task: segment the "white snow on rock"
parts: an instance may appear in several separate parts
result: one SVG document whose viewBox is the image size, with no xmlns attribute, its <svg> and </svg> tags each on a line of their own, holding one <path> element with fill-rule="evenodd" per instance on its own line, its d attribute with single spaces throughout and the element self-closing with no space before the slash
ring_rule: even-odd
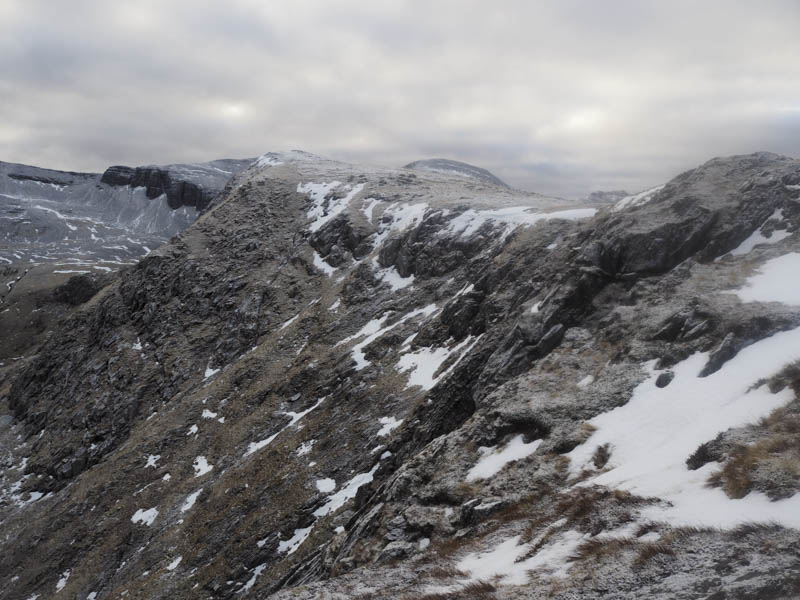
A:
<svg viewBox="0 0 800 600">
<path fill-rule="evenodd" d="M 204 380 L 206 380 L 218 373 L 220 370 L 219 368 L 215 369 L 213 369 L 209 367 L 208 366 L 205 370 L 204 375 Z"/>
<path fill-rule="evenodd" d="M 296 529 L 292 537 L 288 540 L 279 542 L 278 551 L 279 553 L 283 553 L 290 555 L 295 552 L 310 534 L 314 526 L 312 525 L 306 528 Z"/>
<path fill-rule="evenodd" d="M 336 311 L 340 305 L 341 301 L 338 297 L 332 305 L 327 309 L 330 311 Z"/>
<path fill-rule="evenodd" d="M 56 584 L 56 593 L 60 592 L 65 587 L 68 580 L 70 576 L 70 569 L 66 569 Z"/>
<path fill-rule="evenodd" d="M 636 194 L 624 197 L 616 203 L 612 210 L 614 213 L 625 209 L 643 205 L 651 201 L 660 190 L 663 189 L 664 185 L 660 185 Z"/>
<path fill-rule="evenodd" d="M 189 430 L 187 433 L 187 435 L 194 435 L 198 433 L 198 426 L 195 424 L 193 424 L 189 429 Z"/>
<path fill-rule="evenodd" d="M 325 478 L 316 481 L 316 487 L 320 492 L 325 493 L 329 493 L 336 489 L 336 484 L 334 480 L 330 478 Z"/>
<path fill-rule="evenodd" d="M 326 396 L 325 395 L 309 408 L 300 412 L 294 412 L 290 411 L 282 413 L 283 414 L 290 417 L 290 422 L 281 429 L 267 438 L 258 442 L 254 442 L 250 443 L 247 450 L 244 455 L 246 457 L 267 446 L 284 431 L 295 424 L 308 414 L 314 410 L 325 400 Z"/>
<path fill-rule="evenodd" d="M 788 231 L 776 229 L 772 231 L 770 236 L 768 237 L 761 233 L 761 230 L 766 223 L 773 221 L 783 222 L 785 220 L 782 209 L 777 209 L 765 222 L 762 226 L 758 228 L 745 240 L 736 248 L 728 254 L 735 256 L 745 255 L 752 251 L 757 245 L 768 245 L 777 243 L 793 234 Z"/>
<path fill-rule="evenodd" d="M 283 323 L 280 328 L 280 330 L 282 330 L 290 326 L 293 322 L 297 320 L 297 319 L 300 315 L 298 314 Z"/>
<path fill-rule="evenodd" d="M 381 224 L 378 232 L 375 237 L 374 245 L 376 248 L 380 247 L 387 238 L 393 233 L 398 233 L 403 231 L 422 222 L 429 205 L 423 202 L 414 204 L 404 203 L 392 203 L 385 208 L 381 216 Z"/>
<path fill-rule="evenodd" d="M 504 236 L 518 226 L 530 226 L 544 220 L 556 219 L 575 220 L 589 218 L 595 215 L 597 210 L 593 208 L 572 209 L 550 212 L 536 212 L 530 207 L 520 206 L 487 210 L 479 210 L 469 209 L 452 219 L 445 231 L 452 235 L 458 234 L 462 238 L 473 236 L 485 223 L 492 223 L 505 226 L 506 230 Z"/>
<path fill-rule="evenodd" d="M 767 261 L 759 267 L 758 272 L 748 279 L 745 286 L 735 292 L 743 302 L 778 302 L 789 305 L 800 305 L 800 280 L 798 276 L 800 272 L 800 253 L 789 253 Z"/>
<path fill-rule="evenodd" d="M 491 580 L 498 577 L 503 585 L 523 585 L 529 582 L 528 571 L 542 571 L 551 576 L 560 577 L 566 576 L 569 565 L 568 559 L 582 542 L 590 536 L 568 530 L 555 535 L 553 541 L 542 547 L 532 556 L 524 560 L 518 560 L 539 543 L 540 538 L 528 544 L 519 544 L 520 536 L 513 537 L 497 545 L 493 550 L 483 553 L 468 554 L 457 563 L 456 568 L 470 574 L 472 580 Z"/>
<path fill-rule="evenodd" d="M 244 455 L 246 457 L 267 446 L 284 430 L 282 429 L 265 439 L 257 442 L 251 442 L 248 447 Z"/>
<path fill-rule="evenodd" d="M 423 347 L 414 352 L 404 353 L 395 367 L 401 372 L 409 371 L 409 378 L 407 387 L 419 386 L 427 390 L 433 388 L 436 383 L 451 373 L 458 364 L 471 350 L 481 337 L 469 336 L 452 348 L 435 348 Z M 461 352 L 457 360 L 443 373 L 438 376 L 435 375 L 450 355 Z"/>
<path fill-rule="evenodd" d="M 503 448 L 499 450 L 495 447 L 483 448 L 483 456 L 469 472 L 466 477 L 467 481 L 472 481 L 489 478 L 495 475 L 504 467 L 511 462 L 524 458 L 534 453 L 543 440 L 538 439 L 526 444 L 523 440 L 523 435 L 519 434 L 510 440 Z"/>
<path fill-rule="evenodd" d="M 595 379 L 593 375 L 588 375 L 582 379 L 576 384 L 579 388 L 583 388 L 582 389 L 587 387 L 593 383 Z"/>
<path fill-rule="evenodd" d="M 347 501 L 355 497 L 360 487 L 369 483 L 373 480 L 374 474 L 380 465 L 377 462 L 369 472 L 357 474 L 341 489 L 337 492 L 329 497 L 327 502 L 313 513 L 316 517 L 322 517 L 341 508 Z"/>
<path fill-rule="evenodd" d="M 297 192 L 307 194 L 313 203 L 307 214 L 308 218 L 312 220 L 308 230 L 315 232 L 348 208 L 349 204 L 364 187 L 363 183 L 352 186 L 344 186 L 347 191 L 346 195 L 340 198 L 331 198 L 326 202 L 325 197 L 335 189 L 342 185 L 340 182 L 335 182 L 318 184 L 314 183 L 298 184 Z"/>
<path fill-rule="evenodd" d="M 274 166 L 278 166 L 283 164 L 283 162 L 277 158 L 275 154 L 268 153 L 259 157 L 256 161 L 256 165 L 258 168 L 262 168 Z"/>
<path fill-rule="evenodd" d="M 314 251 L 313 254 L 313 263 L 314 267 L 321 271 L 330 277 L 335 273 L 336 269 L 330 265 L 320 256 L 318 252 Z"/>
<path fill-rule="evenodd" d="M 145 468 L 151 467 L 156 468 L 157 468 L 157 463 L 161 456 L 159 455 L 148 455 L 148 456 L 146 460 Z"/>
<path fill-rule="evenodd" d="M 141 523 L 148 526 L 152 524 L 157 516 L 159 511 L 155 507 L 148 509 L 144 510 L 139 508 L 130 519 L 134 523 Z"/>
<path fill-rule="evenodd" d="M 193 467 L 195 471 L 195 477 L 199 477 L 204 475 L 208 473 L 213 469 L 213 465 L 210 465 L 205 457 L 206 456 L 199 456 L 195 458 L 193 463 Z"/>
<path fill-rule="evenodd" d="M 380 270 L 376 273 L 378 279 L 386 283 L 391 287 L 392 291 L 396 291 L 411 286 L 413 283 L 415 278 L 413 274 L 406 277 L 402 277 L 394 266 L 389 268 Z"/>
<path fill-rule="evenodd" d="M 181 512 L 185 512 L 191 509 L 194 505 L 197 499 L 202 492 L 204 488 L 200 488 L 200 489 L 193 493 L 188 496 L 182 505 L 180 509 Z"/>
<path fill-rule="evenodd" d="M 385 314 L 379 319 L 374 319 L 370 321 L 355 334 L 344 339 L 337 343 L 336 346 L 342 345 L 360 337 L 368 336 L 352 348 L 352 357 L 356 364 L 356 370 L 361 370 L 372 364 L 365 357 L 363 349 L 386 333 L 410 319 L 422 315 L 428 317 L 437 311 L 436 304 L 431 304 L 427 306 L 410 312 L 391 325 L 385 327 L 381 327 L 384 322 L 388 319 L 389 313 Z"/>
<path fill-rule="evenodd" d="M 382 426 L 376 435 L 380 437 L 387 436 L 392 431 L 401 425 L 403 421 L 402 419 L 398 420 L 395 417 L 391 416 L 389 417 L 381 417 L 379 421 Z"/>
<path fill-rule="evenodd" d="M 216 419 L 218 415 L 218 414 L 213 412 L 208 409 L 204 409 L 201 415 L 201 418 L 210 419 Z"/>
<path fill-rule="evenodd" d="M 800 495 L 773 502 L 764 494 L 753 492 L 741 499 L 731 500 L 722 490 L 706 487 L 707 478 L 721 466 L 713 461 L 692 472 L 684 463 L 700 444 L 713 439 L 721 431 L 755 422 L 793 399 L 794 393 L 788 388 L 774 394 L 761 382 L 797 360 L 800 346 L 800 327 L 776 334 L 744 348 L 715 373 L 701 378 L 699 374 L 708 360 L 708 353 L 696 353 L 673 367 L 674 378 L 668 386 L 659 389 L 655 384 L 659 372 L 654 369 L 655 360 L 647 364 L 651 375 L 635 389 L 628 403 L 588 421 L 597 429 L 588 440 L 570 453 L 572 473 L 576 475 L 586 468 L 592 468 L 592 458 L 598 447 L 608 444 L 611 452 L 606 471 L 586 480 L 585 485 L 601 485 L 626 490 L 643 497 L 657 497 L 667 501 L 660 506 L 643 508 L 643 517 L 676 525 L 732 527 L 744 522 L 763 522 L 776 521 L 788 527 L 800 528 Z"/>
<path fill-rule="evenodd" d="M 369 203 L 365 206 L 362 206 L 362 211 L 365 216 L 371 225 L 373 221 L 373 212 L 375 207 L 380 203 L 377 199 L 373 198 L 368 198 L 364 201 Z"/>
<path fill-rule="evenodd" d="M 248 580 L 242 588 L 236 593 L 245 593 L 249 591 L 253 587 L 255 583 L 257 578 L 261 575 L 266 568 L 266 562 L 254 568 L 252 577 Z"/>
<path fill-rule="evenodd" d="M 182 560 L 182 556 L 177 556 L 168 566 L 167 564 L 166 570 L 171 571 L 175 570 Z"/>
<path fill-rule="evenodd" d="M 141 345 L 140 340 L 137 336 L 137 340 L 136 343 L 132 345 L 132 349 L 136 351 L 140 351 L 144 348 L 142 348 L 142 343 Z"/>
<path fill-rule="evenodd" d="M 310 453 L 316 440 L 311 440 L 306 442 L 301 443 L 296 452 L 298 456 L 302 456 Z"/>
</svg>

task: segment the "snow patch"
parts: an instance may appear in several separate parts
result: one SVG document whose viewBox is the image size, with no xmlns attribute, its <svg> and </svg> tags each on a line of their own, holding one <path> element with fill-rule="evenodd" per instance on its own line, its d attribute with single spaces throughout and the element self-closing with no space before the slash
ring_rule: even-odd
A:
<svg viewBox="0 0 800 600">
<path fill-rule="evenodd" d="M 542 547 L 530 559 L 518 560 L 523 556 L 541 540 L 536 540 L 529 544 L 519 544 L 520 536 L 513 537 L 499 544 L 490 552 L 469 554 L 457 563 L 456 569 L 470 573 L 472 580 L 491 580 L 499 577 L 501 583 L 507 585 L 523 585 L 529 582 L 528 572 L 532 570 L 540 570 L 557 577 L 565 577 L 569 566 L 569 558 L 581 543 L 590 536 L 569 530 L 554 536 L 553 542 Z"/>
<path fill-rule="evenodd" d="M 290 555 L 295 552 L 310 534 L 313 528 L 313 525 L 306 528 L 296 529 L 292 537 L 288 540 L 279 542 L 278 551 L 279 553 L 283 553 Z"/>
<path fill-rule="evenodd" d="M 617 212 L 625 209 L 643 205 L 651 201 L 659 191 L 664 188 L 664 185 L 660 185 L 636 194 L 624 197 L 616 203 L 611 212 Z"/>
<path fill-rule="evenodd" d="M 767 261 L 759 267 L 758 272 L 748 279 L 745 286 L 735 292 L 743 302 L 777 302 L 789 305 L 800 305 L 800 282 L 797 277 L 800 272 L 800 253 L 789 253 Z"/>
<path fill-rule="evenodd" d="M 66 569 L 56 584 L 56 593 L 60 592 L 65 587 L 68 580 L 70 576 L 70 569 Z"/>
<path fill-rule="evenodd" d="M 576 475 L 586 468 L 592 468 L 592 458 L 598 447 L 608 444 L 611 454 L 605 471 L 585 481 L 584 485 L 602 485 L 629 491 L 639 496 L 661 498 L 665 503 L 643 509 L 643 517 L 679 526 L 686 525 L 732 527 L 747 521 L 769 522 L 774 520 L 789 527 L 800 528 L 800 495 L 773 502 L 761 493 L 753 492 L 741 499 L 732 500 L 720 489 L 706 487 L 708 476 L 720 466 L 713 461 L 696 470 L 689 470 L 685 462 L 700 444 L 713 439 L 721 431 L 755 422 L 793 399 L 795 394 L 788 388 L 774 394 L 760 382 L 779 372 L 784 366 L 797 360 L 800 346 L 800 328 L 778 333 L 744 348 L 718 371 L 705 377 L 698 377 L 708 360 L 708 353 L 696 353 L 673 367 L 674 378 L 668 386 L 659 389 L 655 382 L 660 372 L 654 369 L 655 361 L 646 364 L 650 376 L 635 389 L 628 403 L 588 421 L 596 429 L 587 442 L 575 448 L 569 455 L 571 472 Z"/>
<path fill-rule="evenodd" d="M 316 440 L 309 440 L 311 441 L 301 443 L 296 452 L 298 456 L 302 456 L 310 453 Z"/>
<path fill-rule="evenodd" d="M 342 489 L 329 497 L 327 502 L 313 513 L 317 517 L 322 517 L 341 508 L 347 501 L 355 497 L 360 487 L 372 482 L 375 473 L 380 465 L 377 462 L 372 469 L 368 472 L 358 474 L 351 479 Z"/>
<path fill-rule="evenodd" d="M 314 267 L 321 271 L 330 277 L 336 272 L 336 268 L 330 265 L 321 257 L 317 251 L 313 251 L 313 263 Z"/>
<path fill-rule="evenodd" d="M 452 348 L 435 348 L 423 347 L 414 352 L 410 352 L 402 355 L 397 364 L 397 369 L 401 372 L 409 371 L 409 379 L 406 387 L 419 386 L 427 390 L 433 388 L 436 383 L 451 373 L 458 364 L 471 350 L 480 337 L 469 336 Z M 460 352 L 464 349 L 456 361 L 443 373 L 438 376 L 434 376 L 450 355 Z"/>
<path fill-rule="evenodd" d="M 335 480 L 329 478 L 325 478 L 316 481 L 316 487 L 320 492 L 325 493 L 329 493 L 335 490 L 336 486 Z"/>
<path fill-rule="evenodd" d="M 204 456 L 199 456 L 195 458 L 193 463 L 193 467 L 195 471 L 195 477 L 199 477 L 204 475 L 208 473 L 213 469 L 213 465 L 209 464 Z"/>
<path fill-rule="evenodd" d="M 197 499 L 202 492 L 204 488 L 200 488 L 200 489 L 193 493 L 188 496 L 182 505 L 180 509 L 181 512 L 185 512 L 191 509 L 194 505 Z"/>
<path fill-rule="evenodd" d="M 166 566 L 166 570 L 171 571 L 175 570 L 182 560 L 182 556 L 178 556 L 168 565 Z"/>
<path fill-rule="evenodd" d="M 276 155 L 271 153 L 267 153 L 259 157 L 256 161 L 256 165 L 258 168 L 262 168 L 282 165 L 284 163 L 278 159 Z"/>
<path fill-rule="evenodd" d="M 344 186 L 348 191 L 343 198 L 329 198 L 326 202 L 326 197 L 335 189 L 342 185 L 340 182 L 335 181 L 328 184 L 324 183 L 318 184 L 314 183 L 298 184 L 297 192 L 306 194 L 312 201 L 312 206 L 307 213 L 308 218 L 313 220 L 308 227 L 311 232 L 317 231 L 330 221 L 347 209 L 350 203 L 358 193 L 362 191 L 365 184 L 361 183 L 354 186 Z"/>
<path fill-rule="evenodd" d="M 415 278 L 413 274 L 406 277 L 402 277 L 394 266 L 389 268 L 380 270 L 377 273 L 378 279 L 386 283 L 391 287 L 392 291 L 400 290 L 412 285 Z"/>
<path fill-rule="evenodd" d="M 467 481 L 472 481 L 489 478 L 495 475 L 508 464 L 512 462 L 526 457 L 534 453 L 542 441 L 541 439 L 526 443 L 523 440 L 523 435 L 519 434 L 513 438 L 500 451 L 495 447 L 484 448 L 484 455 L 468 473 L 466 477 Z"/>
<path fill-rule="evenodd" d="M 141 523 L 148 526 L 151 526 L 158 514 L 158 509 L 154 507 L 149 509 L 144 510 L 138 509 L 131 518 L 132 523 Z"/>
<path fill-rule="evenodd" d="M 282 330 L 290 326 L 293 322 L 297 320 L 297 319 L 300 315 L 298 314 L 283 323 L 280 328 L 280 330 Z"/>
<path fill-rule="evenodd" d="M 589 218 L 595 215 L 597 210 L 593 208 L 572 209 L 545 213 L 535 212 L 529 207 L 520 206 L 487 210 L 478 210 L 470 209 L 465 211 L 451 220 L 445 232 L 465 238 L 472 236 L 486 223 L 500 224 L 505 227 L 504 237 L 517 226 L 530 226 L 544 220 L 556 219 L 575 220 Z"/>
<path fill-rule="evenodd" d="M 257 442 L 250 443 L 247 450 L 244 455 L 246 457 L 263 448 L 270 444 L 281 433 L 295 424 L 309 413 L 318 407 L 324 400 L 327 396 L 323 396 L 312 406 L 304 411 L 298 412 L 294 412 L 290 411 L 282 413 L 283 414 L 290 417 L 290 422 L 281 429 L 269 437 L 264 440 Z"/>
<path fill-rule="evenodd" d="M 266 562 L 254 568 L 252 577 L 246 582 L 242 589 L 237 592 L 241 594 L 249 591 L 254 585 L 257 578 L 263 573 L 266 568 Z"/>
<path fill-rule="evenodd" d="M 391 416 L 389 417 L 381 417 L 379 421 L 382 426 L 376 435 L 380 437 L 387 436 L 392 431 L 401 425 L 403 421 L 402 419 L 398 420 L 395 417 Z"/>
<path fill-rule="evenodd" d="M 338 346 L 363 336 L 368 336 L 362 341 L 353 347 L 351 356 L 356 363 L 356 370 L 362 370 L 371 364 L 365 357 L 363 349 L 389 331 L 412 318 L 422 315 L 428 317 L 437 311 L 436 304 L 431 304 L 427 306 L 413 311 L 405 315 L 393 324 L 386 327 L 381 327 L 388 317 L 388 313 L 383 315 L 380 319 L 374 319 L 370 321 L 357 333 L 342 340 L 335 345 Z"/>
<path fill-rule="evenodd" d="M 777 221 L 782 222 L 785 220 L 782 209 L 778 209 L 758 228 L 736 248 L 728 253 L 732 256 L 746 255 L 759 245 L 768 245 L 775 244 L 792 235 L 789 231 L 776 229 L 772 231 L 769 238 L 760 232 L 764 225 L 771 221 Z"/>
</svg>

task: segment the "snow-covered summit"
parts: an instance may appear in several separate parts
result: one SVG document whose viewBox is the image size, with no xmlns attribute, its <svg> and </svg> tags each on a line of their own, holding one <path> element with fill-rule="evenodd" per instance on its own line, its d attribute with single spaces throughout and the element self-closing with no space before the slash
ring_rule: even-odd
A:
<svg viewBox="0 0 800 600">
<path fill-rule="evenodd" d="M 420 160 L 409 163 L 404 168 L 413 170 L 434 172 L 468 178 L 499 186 L 508 187 L 506 183 L 501 180 L 487 170 L 467 163 L 448 159 L 438 158 L 430 159 Z"/>
</svg>

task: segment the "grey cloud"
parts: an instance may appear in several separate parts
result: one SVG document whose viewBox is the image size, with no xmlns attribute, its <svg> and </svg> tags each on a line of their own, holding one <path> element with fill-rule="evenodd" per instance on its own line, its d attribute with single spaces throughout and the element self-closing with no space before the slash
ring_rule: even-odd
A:
<svg viewBox="0 0 800 600">
<path fill-rule="evenodd" d="M 520 188 L 577 197 L 595 189 L 639 189 L 656 184 L 715 155 L 767 150 L 800 155 L 800 75 L 798 71 L 800 4 L 779 0 L 754 3 L 618 0 L 600 3 L 587 0 L 552 2 L 510 1 L 494 7 L 472 0 L 365 2 L 361 0 L 272 2 L 237 0 L 225 3 L 174 1 L 165 2 L 105 3 L 82 0 L 65 3 L 7 0 L 0 10 L 0 159 L 71 169 L 99 170 L 112 163 L 170 162 L 256 155 L 271 149 L 299 148 L 345 160 L 395 166 L 420 158 L 442 156 L 479 164 Z"/>
</svg>

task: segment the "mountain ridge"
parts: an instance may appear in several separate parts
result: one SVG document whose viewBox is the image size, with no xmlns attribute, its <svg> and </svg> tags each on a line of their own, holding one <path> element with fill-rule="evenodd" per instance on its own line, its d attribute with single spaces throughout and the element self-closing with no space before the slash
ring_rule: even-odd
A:
<svg viewBox="0 0 800 600">
<path fill-rule="evenodd" d="M 800 587 L 796 561 L 798 482 L 788 469 L 796 450 L 785 429 L 798 420 L 796 361 L 787 343 L 800 327 L 800 300 L 780 299 L 758 277 L 775 277 L 800 249 L 800 161 L 759 154 L 715 160 L 678 176 L 656 191 L 613 210 L 420 172 L 362 168 L 298 153 L 269 153 L 255 160 L 187 230 L 120 274 L 62 324 L 36 354 L 18 362 L 0 392 L 14 415 L 0 435 L 4 461 L 0 525 L 6 533 L 0 567 L 15 595 L 67 593 L 150 598 L 491 597 L 496 598 L 599 597 L 791 597 Z M 673 445 L 635 447 L 665 434 L 645 420 L 648 401 L 688 416 Z M 648 456 L 679 493 L 666 490 L 636 469 L 639 456 Z M 622 410 L 649 435 L 643 440 L 614 429 L 614 410 Z M 719 513 L 689 515 L 691 493 Z M 767 444 L 774 454 L 748 454 L 748 448 Z M 746 378 L 754 354 L 763 357 Z"/>
</svg>

